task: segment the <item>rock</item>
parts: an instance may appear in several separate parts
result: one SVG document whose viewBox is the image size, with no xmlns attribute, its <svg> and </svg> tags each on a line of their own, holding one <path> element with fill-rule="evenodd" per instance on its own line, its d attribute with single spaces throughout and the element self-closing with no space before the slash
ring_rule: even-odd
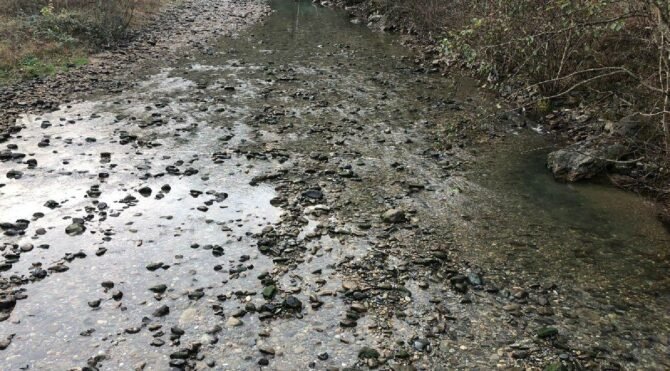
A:
<svg viewBox="0 0 670 371">
<path fill-rule="evenodd" d="M 309 190 L 302 193 L 303 197 L 314 200 L 320 200 L 324 198 L 324 195 L 322 191 L 318 190 Z"/>
<path fill-rule="evenodd" d="M 406 219 L 405 212 L 399 209 L 390 209 L 383 213 L 381 217 L 384 222 L 389 223 L 401 223 L 405 221 L 406 221 Z"/>
<path fill-rule="evenodd" d="M 368 347 L 364 347 L 358 351 L 358 358 L 363 359 L 376 359 L 380 357 L 380 353 L 376 350 L 372 348 Z"/>
<path fill-rule="evenodd" d="M 258 348 L 261 353 L 271 355 L 275 355 L 275 349 L 269 346 L 260 345 Z"/>
<path fill-rule="evenodd" d="M 114 287 L 114 282 L 110 281 L 103 281 L 101 284 L 102 287 L 108 289 L 110 289 Z"/>
<path fill-rule="evenodd" d="M 558 335 L 558 331 L 556 328 L 550 327 L 546 327 L 539 329 L 537 332 L 537 337 L 541 339 L 544 339 Z"/>
<path fill-rule="evenodd" d="M 159 284 L 149 288 L 149 290 L 155 293 L 163 293 L 167 290 L 167 286 L 164 284 Z"/>
<path fill-rule="evenodd" d="M 141 330 L 141 328 L 139 327 L 129 327 L 131 328 L 126 328 L 125 331 L 128 334 L 135 334 L 140 332 Z"/>
<path fill-rule="evenodd" d="M 152 314 L 155 317 L 162 317 L 168 315 L 170 311 L 169 307 L 167 305 L 163 305 L 155 310 Z"/>
<path fill-rule="evenodd" d="M 302 302 L 294 296 L 289 296 L 284 300 L 283 305 L 286 308 L 291 309 L 297 311 L 301 311 L 302 309 Z"/>
<path fill-rule="evenodd" d="M 30 243 L 25 243 L 20 246 L 20 250 L 23 252 L 28 252 L 34 249 L 34 245 Z"/>
<path fill-rule="evenodd" d="M 243 325 L 243 322 L 237 318 L 233 317 L 229 317 L 227 321 L 226 322 L 226 326 L 230 328 L 231 327 L 238 327 Z"/>
<path fill-rule="evenodd" d="M 20 171 L 16 170 L 11 170 L 7 172 L 6 177 L 10 179 L 20 179 L 23 175 L 24 174 Z"/>
<path fill-rule="evenodd" d="M 13 295 L 9 295 L 1 296 L 0 294 L 0 310 L 4 310 L 11 309 L 16 305 L 16 297 Z"/>
<path fill-rule="evenodd" d="M 156 262 L 146 265 L 146 269 L 150 271 L 154 271 L 164 266 L 164 263 L 160 262 Z"/>
<path fill-rule="evenodd" d="M 117 301 L 121 300 L 123 296 L 123 294 L 122 292 L 118 290 L 114 290 L 112 293 L 112 298 Z"/>
<path fill-rule="evenodd" d="M 429 351 L 430 349 L 430 342 L 429 342 L 425 339 L 418 339 L 414 340 L 413 345 L 416 350 L 420 352 Z"/>
<path fill-rule="evenodd" d="M 364 304 L 358 303 L 354 303 L 351 305 L 351 309 L 354 311 L 359 313 L 363 313 L 367 311 L 367 309 Z"/>
<path fill-rule="evenodd" d="M 521 308 L 520 304 L 512 303 L 504 306 L 503 305 L 503 310 L 507 311 L 508 312 L 515 312 L 520 310 Z"/>
<path fill-rule="evenodd" d="M 262 292 L 263 297 L 267 300 L 270 300 L 276 295 L 277 289 L 275 285 L 269 285 L 264 288 Z"/>
<path fill-rule="evenodd" d="M 84 225 L 79 223 L 72 223 L 66 227 L 65 232 L 70 236 L 75 236 L 80 235 L 86 230 Z"/>
<path fill-rule="evenodd" d="M 483 282 L 482 277 L 475 273 L 468 273 L 467 278 L 468 282 L 472 285 L 475 286 L 482 286 L 483 284 Z"/>
<path fill-rule="evenodd" d="M 547 158 L 547 165 L 557 180 L 572 182 L 591 178 L 599 174 L 606 169 L 610 161 L 620 160 L 627 152 L 626 148 L 620 144 L 597 144 L 592 141 L 583 141 L 550 153 Z"/>
<path fill-rule="evenodd" d="M 13 334 L 11 335 L 2 340 L 0 340 L 0 350 L 4 350 L 9 347 L 14 336 Z"/>
<path fill-rule="evenodd" d="M 141 188 L 137 191 L 144 197 L 148 197 L 151 196 L 152 192 L 152 189 L 149 187 L 146 186 Z"/>
<path fill-rule="evenodd" d="M 178 336 L 181 336 L 185 334 L 185 330 L 182 329 L 178 327 L 175 326 L 171 328 L 171 333 Z"/>
<path fill-rule="evenodd" d="M 101 302 L 100 298 L 95 300 L 91 301 L 88 302 L 88 306 L 92 308 L 98 308 L 100 306 Z"/>
</svg>

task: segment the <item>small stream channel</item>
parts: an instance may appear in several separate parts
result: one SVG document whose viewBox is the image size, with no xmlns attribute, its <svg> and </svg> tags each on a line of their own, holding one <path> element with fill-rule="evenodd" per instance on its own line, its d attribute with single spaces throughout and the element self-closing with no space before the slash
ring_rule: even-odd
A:
<svg viewBox="0 0 670 371">
<path fill-rule="evenodd" d="M 201 367 L 244 370 L 258 367 L 260 347 L 277 349 L 271 368 L 280 369 L 317 364 L 316 368 L 351 366 L 357 361 L 357 349 L 372 337 L 364 318 L 353 336 L 340 328 L 338 316 L 347 310 L 340 298 L 328 296 L 319 312 L 304 309 L 305 317 L 281 318 L 269 324 L 251 313 L 239 316 L 242 324 L 227 321 L 244 308 L 262 305 L 260 274 L 273 269 L 272 259 L 259 253 L 252 234 L 281 222 L 282 210 L 270 204 L 277 191 L 268 185 L 249 186 L 252 178 L 286 165 L 282 159 L 247 155 L 245 149 L 281 147 L 296 158 L 324 147 L 296 129 L 331 121 L 341 125 L 333 133 L 362 148 L 372 147 L 366 158 L 350 156 L 362 176 L 379 173 L 382 165 L 398 160 L 429 180 L 443 179 L 422 166 L 422 134 L 413 122 L 445 120 L 445 103 L 453 98 L 465 101 L 458 81 L 416 72 L 398 38 L 352 24 L 344 12 L 316 6 L 310 1 L 272 0 L 273 13 L 265 22 L 223 41 L 208 54 L 192 54 L 121 94 L 65 106 L 53 113 L 24 116 L 20 121 L 26 128 L 8 143 L 38 163 L 28 167 L 25 161 L 0 163 L 0 174 L 21 168 L 22 177 L 1 181 L 0 221 L 31 220 L 24 235 L 2 237 L 4 242 L 26 247 L 3 276 L 29 276 L 38 269 L 57 268 L 45 278 L 22 286 L 28 298 L 19 301 L 8 320 L 0 323 L 0 335 L 16 334 L 10 347 L 0 354 L 1 369 L 63 369 L 82 365 L 97 356 L 100 369 L 165 369 L 174 346 L 196 341 L 203 344 Z M 490 280 L 512 284 L 559 285 L 575 300 L 558 304 L 575 306 L 579 320 L 565 322 L 569 331 L 596 336 L 609 324 L 634 337 L 654 335 L 667 350 L 670 321 L 670 237 L 654 217 L 654 208 L 642 198 L 597 184 L 566 185 L 554 182 L 544 167 L 545 141 L 528 133 L 506 139 L 498 148 L 481 148 L 464 175 L 470 185 L 463 202 L 435 206 L 469 217 L 454 228 L 464 258 L 483 269 Z M 343 284 L 332 267 L 346 256 L 363 257 L 368 251 L 367 240 L 345 246 L 326 236 L 311 244 L 302 240 L 317 222 L 311 220 L 295 240 L 324 251 L 278 282 L 308 304 L 308 290 L 316 286 L 310 273 L 323 268 L 333 292 Z M 391 157 L 364 142 L 411 143 L 410 137 L 419 143 L 407 145 L 414 161 L 399 150 Z M 76 218 L 83 218 L 86 232 L 72 238 L 63 231 Z M 641 364 L 650 367 L 665 356 L 651 349 Z M 161 305 L 170 305 L 169 315 L 151 315 Z M 174 326 L 187 331 L 174 345 Z M 286 109 L 286 115 L 266 115 L 279 105 Z M 166 292 L 153 294 L 148 288 L 164 283 Z M 258 118 L 280 117 L 283 133 L 274 122 Z M 146 264 L 158 262 L 167 266 L 149 271 Z M 448 180 L 436 185 L 439 191 L 453 186 Z M 114 288 L 101 287 L 102 281 L 114 281 Z M 68 258 L 82 250 L 87 258 Z M 466 110 L 477 104 L 462 103 Z"/>
</svg>

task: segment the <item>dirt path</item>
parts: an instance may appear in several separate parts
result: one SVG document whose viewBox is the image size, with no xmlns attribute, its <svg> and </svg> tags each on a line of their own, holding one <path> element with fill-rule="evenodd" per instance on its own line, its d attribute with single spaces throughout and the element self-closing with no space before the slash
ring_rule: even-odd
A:
<svg viewBox="0 0 670 371">
<path fill-rule="evenodd" d="M 526 210 L 518 199 L 493 196 L 496 186 L 473 180 L 473 143 L 510 127 L 509 123 L 483 123 L 477 118 L 494 103 L 463 81 L 447 79 L 416 69 L 396 38 L 353 25 L 344 14 L 303 1 L 272 1 L 273 13 L 253 2 L 193 0 L 167 13 L 175 16 L 177 28 L 164 21 L 155 35 L 126 50 L 125 60 L 106 68 L 109 57 L 75 75 L 37 84 L 42 90 L 71 78 L 102 90 L 89 94 L 54 93 L 47 106 L 60 108 L 46 114 L 39 105 L 2 107 L 10 115 L 22 114 L 5 139 L 0 170 L 7 178 L 0 183 L 0 227 L 4 232 L 0 268 L 0 358 L 5 369 L 165 369 L 278 370 L 375 368 L 401 370 L 522 368 L 539 369 L 662 369 L 669 366 L 666 266 L 649 264 L 638 254 L 634 290 L 615 291 L 606 284 L 606 268 L 568 280 L 550 263 L 563 261 L 545 251 L 540 256 L 514 255 L 514 249 L 536 252 L 538 234 L 548 243 L 584 240 L 576 231 L 571 238 L 546 228 L 544 216 Z M 508 209 L 494 212 L 500 202 L 533 217 L 528 231 Z M 94 84 L 82 78 L 104 75 L 107 68 L 116 70 Z M 588 269 L 572 257 L 566 261 L 585 273 Z M 591 297 L 587 282 L 600 289 L 601 297 Z M 234 34 L 210 44 L 201 39 Z M 263 22 L 241 31 L 266 13 Z M 222 12 L 206 12 L 214 2 Z M 37 98 L 18 88 L 14 94 Z M 660 277 L 643 274 L 659 271 Z"/>
</svg>

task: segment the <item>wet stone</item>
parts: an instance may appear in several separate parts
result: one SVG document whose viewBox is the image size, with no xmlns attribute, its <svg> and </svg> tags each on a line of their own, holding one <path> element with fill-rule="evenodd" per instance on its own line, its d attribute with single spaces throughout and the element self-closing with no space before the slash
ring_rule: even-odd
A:
<svg viewBox="0 0 670 371">
<path fill-rule="evenodd" d="M 402 223 L 402 222 L 406 221 L 405 212 L 399 209 L 390 209 L 383 213 L 381 217 L 384 222 L 389 223 Z"/>
<path fill-rule="evenodd" d="M 84 225 L 79 223 L 72 223 L 66 227 L 65 232 L 70 236 L 76 236 L 80 235 L 84 233 L 85 229 Z"/>
<path fill-rule="evenodd" d="M 152 192 L 151 188 L 146 186 L 141 188 L 138 191 L 143 197 L 147 197 L 151 196 Z"/>
<path fill-rule="evenodd" d="M 181 336 L 185 334 L 185 331 L 182 329 L 178 327 L 172 327 L 171 329 L 171 333 L 178 336 Z"/>
<path fill-rule="evenodd" d="M 141 330 L 141 328 L 139 327 L 129 327 L 131 328 L 126 328 L 125 331 L 128 334 L 135 334 L 140 332 Z"/>
<path fill-rule="evenodd" d="M 302 309 L 302 302 L 294 296 L 290 296 L 285 299 L 283 303 L 284 307 L 297 311 L 301 311 Z"/>
<path fill-rule="evenodd" d="M 7 172 L 6 177 L 10 179 L 18 179 L 22 178 L 23 174 L 23 172 L 16 170 L 11 170 Z"/>
<path fill-rule="evenodd" d="M 155 262 L 147 265 L 146 264 L 146 269 L 150 271 L 156 271 L 156 270 L 164 267 L 164 263 L 160 262 Z"/>
<path fill-rule="evenodd" d="M 430 349 L 430 343 L 425 339 L 418 339 L 414 340 L 413 345 L 416 350 L 420 352 L 429 351 Z"/>
<path fill-rule="evenodd" d="M 167 290 L 167 286 L 164 284 L 159 284 L 149 288 L 150 291 L 161 294 L 165 292 Z"/>
<path fill-rule="evenodd" d="M 112 298 L 117 301 L 119 301 L 121 300 L 123 296 L 123 292 L 122 292 L 119 290 L 116 290 L 112 291 Z"/>
<path fill-rule="evenodd" d="M 541 339 L 544 339 L 552 337 L 558 335 L 558 329 L 551 327 L 545 327 L 538 330 L 537 331 L 537 337 Z"/>
<path fill-rule="evenodd" d="M 240 320 L 234 317 L 229 317 L 227 321 L 226 322 L 226 326 L 230 328 L 231 327 L 238 327 L 243 325 L 243 322 Z"/>
<path fill-rule="evenodd" d="M 170 311 L 169 307 L 167 305 L 163 305 L 155 310 L 152 314 L 155 317 L 162 317 L 168 315 Z"/>
<path fill-rule="evenodd" d="M 376 350 L 372 348 L 368 347 L 364 347 L 358 351 L 358 358 L 363 359 L 375 359 L 380 357 L 380 353 Z"/>
<path fill-rule="evenodd" d="M 262 294 L 264 298 L 269 300 L 273 298 L 276 294 L 277 293 L 277 289 L 275 285 L 270 285 L 268 286 L 267 286 L 263 289 Z"/>
<path fill-rule="evenodd" d="M 100 298 L 95 300 L 91 301 L 88 302 L 88 306 L 92 308 L 98 308 L 100 306 L 101 302 Z"/>
</svg>

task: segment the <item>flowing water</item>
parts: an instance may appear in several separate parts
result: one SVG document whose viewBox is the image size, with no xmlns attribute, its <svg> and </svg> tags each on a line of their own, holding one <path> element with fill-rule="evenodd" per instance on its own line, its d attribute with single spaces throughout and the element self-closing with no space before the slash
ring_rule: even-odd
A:
<svg viewBox="0 0 670 371">
<path fill-rule="evenodd" d="M 466 109 L 479 103 L 467 100 L 468 84 L 415 70 L 397 38 L 352 23 L 344 13 L 317 6 L 308 1 L 271 1 L 274 13 L 263 23 L 217 45 L 209 54 L 194 54 L 152 74 L 122 94 L 68 105 L 45 115 L 26 115 L 19 121 L 26 128 L 9 142 L 11 151 L 27 154 L 25 159 L 0 163 L 1 174 L 18 169 L 23 176 L 5 180 L 0 190 L 0 222 L 31 221 L 24 234 L 4 237 L 5 260 L 12 265 L 1 277 L 23 277 L 28 282 L 17 290 L 28 297 L 18 301 L 9 319 L 0 323 L 0 338 L 14 333 L 11 346 L 0 354 L 3 369 L 64 369 L 85 364 L 92 357 L 101 369 L 127 369 L 143 365 L 148 369 L 165 369 L 175 348 L 196 341 L 204 345 L 196 363 L 201 367 L 215 359 L 217 369 L 250 369 L 258 366 L 259 349 L 274 348 L 273 369 L 350 366 L 356 363 L 358 348 L 374 339 L 372 321 L 362 318 L 353 334 L 340 328 L 338 317 L 347 306 L 335 293 L 345 281 L 337 272 L 338 261 L 361 258 L 371 251 L 370 240 L 363 237 L 340 243 L 335 237 L 310 238 L 320 221 L 310 216 L 294 242 L 318 253 L 276 281 L 306 304 L 315 286 L 322 293 L 323 307 L 265 322 L 256 315 L 241 313 L 241 323 L 228 322 L 234 312 L 263 305 L 261 274 L 276 268 L 272 258 L 259 253 L 254 234 L 283 221 L 284 210 L 272 205 L 278 190 L 252 181 L 256 176 L 299 164 L 296 160 L 327 145 L 307 135 L 332 123 L 332 142 L 344 136 L 353 148 L 343 156 L 361 176 L 396 177 L 382 167 L 400 160 L 413 172 L 432 180 L 440 202 L 425 212 L 443 216 L 468 215 L 454 230 L 467 258 L 499 282 L 548 284 L 553 281 L 569 293 L 581 319 L 564 324 L 572 333 L 598 337 L 604 324 L 614 324 L 632 336 L 656 334 L 654 343 L 636 357 L 646 357 L 641 364 L 656 368 L 668 346 L 669 260 L 670 236 L 655 219 L 653 207 L 640 198 L 599 184 L 567 185 L 554 182 L 543 167 L 544 152 L 532 149 L 546 144 L 539 138 L 523 135 L 496 149 L 483 149 L 463 178 L 430 174 L 435 168 L 418 149 L 429 137 L 412 123 L 425 119 L 438 122 L 451 112 L 443 107 L 456 97 Z M 351 203 L 364 206 L 389 200 L 365 188 L 351 197 Z M 71 226 L 87 229 L 73 237 L 64 232 Z M 168 304 L 169 315 L 153 316 L 155 309 Z M 427 297 L 416 295 L 417 306 L 432 306 Z M 318 354 L 328 351 L 327 362 L 314 366 Z M 168 340 L 175 325 L 187 333 Z M 152 293 L 149 287 L 166 284 L 165 293 Z M 318 270 L 328 283 L 318 283 L 311 273 Z M 467 193 L 443 196 L 460 185 Z M 49 272 L 43 280 L 34 273 L 43 269 Z M 146 269 L 149 263 L 163 263 L 159 269 Z M 415 329 L 398 330 L 406 339 Z M 102 281 L 113 281 L 114 288 L 101 287 Z M 413 282 L 406 284 L 411 291 L 420 291 Z M 290 155 L 277 156 L 277 147 Z M 87 303 L 101 299 L 92 309 Z M 27 167 L 27 158 L 38 161 Z"/>
</svg>

